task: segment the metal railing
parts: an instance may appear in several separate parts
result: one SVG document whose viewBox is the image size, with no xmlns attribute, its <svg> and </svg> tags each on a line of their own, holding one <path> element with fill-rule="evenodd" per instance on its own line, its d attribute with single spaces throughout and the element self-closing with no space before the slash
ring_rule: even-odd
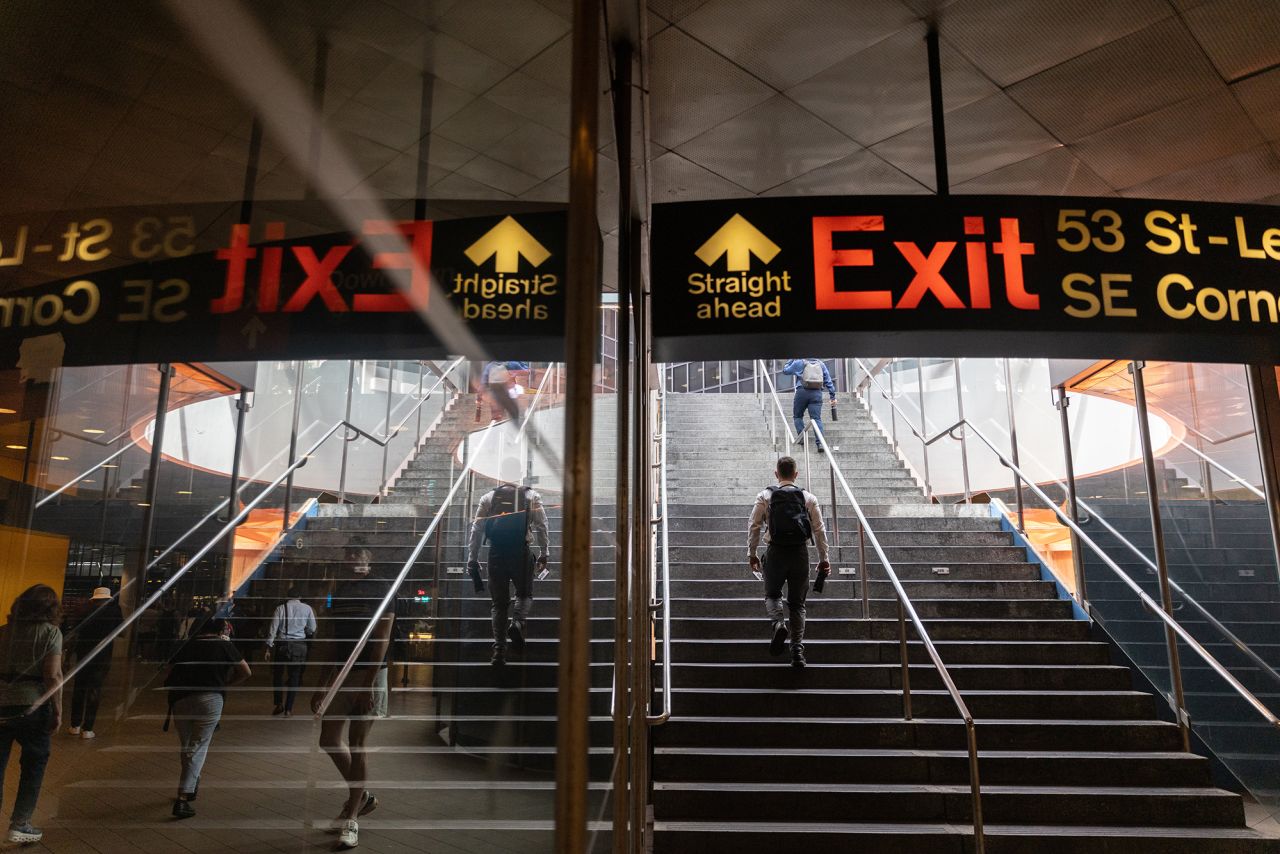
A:
<svg viewBox="0 0 1280 854">
<path fill-rule="evenodd" d="M 1089 547 L 1101 560 L 1138 598 L 1144 608 L 1158 617 L 1166 626 L 1171 662 L 1178 662 L 1176 639 L 1182 640 L 1249 705 L 1274 727 L 1280 728 L 1280 719 L 1246 687 L 1157 602 L 1148 595 L 1088 534 L 1012 461 L 977 427 L 968 422 L 967 427 L 984 443 L 1006 468 L 1050 509 L 1075 534 L 1079 541 Z M 1174 694 L 1171 704 L 1184 738 L 1184 746 L 1189 744 L 1189 717 L 1182 689 L 1180 667 L 1176 667 L 1172 675 Z"/>
<path fill-rule="evenodd" d="M 869 541 L 894 590 L 898 605 L 899 639 L 903 689 L 903 712 L 905 720 L 912 720 L 911 694 L 906 623 L 912 624 L 947 693 L 956 707 L 965 726 L 969 763 L 975 854 L 983 854 L 985 847 L 975 721 L 891 563 L 848 483 L 835 458 L 835 452 L 816 423 L 810 422 L 808 426 L 827 450 L 826 457 L 829 466 L 856 515 L 860 526 L 860 542 Z M 868 569 L 863 548 L 860 556 L 861 564 L 859 570 L 864 606 L 864 619 L 869 619 Z"/>
<path fill-rule="evenodd" d="M 357 641 L 355 646 L 329 686 L 315 712 L 317 718 L 323 717 L 364 650 L 391 603 L 398 595 L 400 588 L 438 527 L 464 482 L 468 480 L 472 470 L 472 460 L 476 458 L 492 434 L 496 422 L 491 420 L 481 434 L 474 451 L 464 459 L 462 468 L 429 524 L 389 587 Z"/>
<path fill-rule="evenodd" d="M 75 666 L 53 686 L 48 688 L 27 710 L 27 714 L 32 713 L 56 694 L 85 667 L 135 622 L 211 551 L 225 540 L 271 492 L 285 482 L 289 475 L 306 464 L 320 447 L 343 428 L 351 429 L 372 439 L 364 430 L 344 420 L 333 423 L 296 461 L 291 464 L 256 496 L 246 503 L 222 528 L 188 559 L 183 565 L 117 626 L 105 635 L 88 654 L 80 656 Z M 154 560 L 146 565 L 147 570 L 156 564 Z M 113 598 L 121 596 L 118 591 Z"/>
<path fill-rule="evenodd" d="M 1220 463 L 1183 440 L 1180 445 L 1207 464 L 1217 469 L 1260 499 L 1267 500 L 1264 492 Z M 1206 489 L 1205 498 L 1212 497 Z M 1248 432 L 1242 435 L 1249 435 Z"/>
<path fill-rule="evenodd" d="M 36 508 L 42 507 L 91 474 L 105 466 L 109 465 L 128 451 L 139 444 L 140 438 L 131 441 L 98 462 L 88 469 L 77 475 L 35 503 Z"/>
<path fill-rule="evenodd" d="M 1221 634 L 1240 652 L 1248 658 L 1274 681 L 1280 685 L 1280 674 L 1255 652 L 1241 639 L 1174 581 L 1170 578 L 1169 583 L 1172 590 L 1207 621 L 1215 630 Z M 1158 572 L 1157 564 L 1146 555 L 1139 547 L 1124 536 L 1097 511 L 1083 500 L 1078 498 L 1077 505 L 1088 513 L 1091 521 L 1096 521 L 1133 553 L 1154 572 Z"/>
<path fill-rule="evenodd" d="M 671 623 L 671 596 L 669 558 L 669 539 L 670 519 L 668 507 L 667 470 L 667 424 L 665 398 L 665 389 L 659 392 L 660 423 L 658 444 L 659 458 L 657 469 L 659 474 L 659 518 L 661 526 L 660 549 L 662 596 L 663 669 L 662 676 L 663 711 L 657 715 L 647 715 L 646 720 L 650 726 L 658 726 L 666 723 L 671 718 L 673 707 L 673 657 Z M 655 603 L 650 603 L 651 610 Z"/>
<path fill-rule="evenodd" d="M 863 604 L 863 619 L 870 621 L 869 574 L 865 558 L 865 542 L 870 542 L 894 590 L 898 606 L 899 640 L 904 720 L 913 720 L 910 680 L 910 666 L 906 622 L 911 623 L 943 685 L 957 709 L 965 727 L 969 764 L 975 853 L 982 854 L 985 850 L 985 837 L 982 810 L 975 721 L 891 563 L 835 459 L 836 452 L 816 423 L 811 420 L 805 429 L 813 431 L 819 443 L 827 449 L 826 458 L 833 478 L 837 480 L 859 521 L 860 551 L 861 564 L 859 570 Z M 778 411 L 783 412 L 776 386 L 766 374 L 766 380 Z M 833 500 L 833 516 L 838 517 L 839 509 Z M 786 433 L 791 438 L 789 426 Z"/>
</svg>

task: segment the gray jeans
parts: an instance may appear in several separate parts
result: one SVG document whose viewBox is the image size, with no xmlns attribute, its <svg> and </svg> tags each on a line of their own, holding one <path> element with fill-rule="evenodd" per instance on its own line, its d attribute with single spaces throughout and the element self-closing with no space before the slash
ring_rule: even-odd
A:
<svg viewBox="0 0 1280 854">
<path fill-rule="evenodd" d="M 181 774 L 178 788 L 180 793 L 187 794 L 194 792 L 207 756 L 208 750 L 223 710 L 224 698 L 217 692 L 206 692 L 185 696 L 173 705 L 173 718 L 180 743 Z"/>
<path fill-rule="evenodd" d="M 782 622 L 786 616 L 782 605 L 783 587 L 786 586 L 786 600 L 790 612 L 789 633 L 792 649 L 803 649 L 806 617 L 806 603 L 810 568 L 808 547 L 804 544 L 791 546 L 770 544 L 762 560 L 765 589 L 766 612 L 771 622 Z"/>
</svg>

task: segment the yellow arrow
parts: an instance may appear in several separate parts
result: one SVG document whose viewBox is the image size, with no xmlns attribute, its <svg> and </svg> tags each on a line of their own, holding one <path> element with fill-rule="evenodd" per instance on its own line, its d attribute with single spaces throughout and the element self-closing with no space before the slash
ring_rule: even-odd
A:
<svg viewBox="0 0 1280 854">
<path fill-rule="evenodd" d="M 518 271 L 519 257 L 523 257 L 536 268 L 552 254 L 511 216 L 507 216 L 464 251 L 467 257 L 478 266 L 496 255 L 495 270 L 501 273 L 513 273 Z"/>
<path fill-rule="evenodd" d="M 697 257 L 710 267 L 721 256 L 727 254 L 727 270 L 732 271 L 747 271 L 750 266 L 750 255 L 754 254 L 767 264 L 780 252 L 780 248 L 739 214 L 735 214 L 696 251 Z"/>
</svg>

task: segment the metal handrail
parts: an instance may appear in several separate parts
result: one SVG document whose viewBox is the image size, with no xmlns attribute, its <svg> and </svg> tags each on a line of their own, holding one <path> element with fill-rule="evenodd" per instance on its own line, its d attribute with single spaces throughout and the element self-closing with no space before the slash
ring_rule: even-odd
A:
<svg viewBox="0 0 1280 854">
<path fill-rule="evenodd" d="M 1280 719 L 1237 679 L 1176 620 L 1163 610 L 1162 606 L 1153 599 L 1094 542 L 1076 521 L 1072 519 L 1011 461 L 994 444 L 978 427 L 969 422 L 968 428 L 983 441 L 1004 465 L 1050 508 L 1061 521 L 1084 543 L 1134 592 L 1146 609 L 1157 616 L 1213 670 L 1267 721 L 1275 727 L 1280 728 Z M 1181 721 L 1190 720 L 1185 708 L 1174 708 Z"/>
<path fill-rule="evenodd" d="M 458 357 L 443 370 L 435 383 L 423 395 L 395 427 L 388 430 L 387 435 L 388 440 L 397 435 L 408 421 L 445 381 L 446 377 L 466 357 Z"/>
<path fill-rule="evenodd" d="M 542 396 L 548 380 L 552 374 L 552 371 L 548 370 L 544 374 L 527 409 L 516 436 L 515 441 L 520 442 Z"/>
<path fill-rule="evenodd" d="M 776 407 L 788 439 L 788 446 L 794 442 L 796 438 L 788 421 L 784 410 L 781 403 L 779 394 L 770 372 L 764 370 L 765 366 L 763 360 L 757 360 L 761 373 L 769 387 Z"/>
<path fill-rule="evenodd" d="M 40 508 L 94 472 L 121 456 L 140 442 L 141 438 L 135 439 L 76 476 L 34 504 L 36 508 Z"/>
<path fill-rule="evenodd" d="M 462 469 L 444 498 L 434 516 L 395 578 L 367 624 L 351 653 L 331 683 L 315 712 L 316 718 L 322 718 L 364 650 L 378 623 L 384 615 L 388 606 L 397 596 L 400 588 L 464 482 L 471 472 L 471 461 L 477 457 L 491 434 L 495 421 L 491 420 L 482 433 L 474 451 L 465 461 Z"/>
<path fill-rule="evenodd" d="M 903 419 L 912 434 L 923 441 L 927 440 L 921 430 L 912 423 L 909 417 L 896 402 L 890 394 L 879 381 L 876 375 L 872 374 L 867 366 L 861 359 L 855 358 L 854 362 L 866 372 L 868 378 L 879 390 L 882 396 Z"/>
<path fill-rule="evenodd" d="M 869 541 L 894 589 L 899 605 L 899 634 L 902 664 L 904 719 L 911 720 L 910 688 L 905 623 L 908 617 L 946 689 L 965 724 L 969 756 L 970 780 L 974 825 L 975 854 L 982 854 L 985 848 L 975 724 L 973 716 L 948 671 L 886 554 L 847 482 L 835 459 L 835 452 L 816 423 L 810 422 L 808 429 L 812 429 L 827 451 L 827 461 L 858 518 L 862 530 Z M 864 565 L 862 572 L 862 585 L 867 585 L 867 573 Z"/>
<path fill-rule="evenodd" d="M 1218 462 L 1183 440 L 1179 443 L 1202 460 L 1217 469 L 1242 486 L 1251 493 L 1264 500 L 1266 499 L 1265 493 Z"/>
<path fill-rule="evenodd" d="M 329 427 L 321 437 L 302 455 L 256 496 L 252 499 L 197 551 L 143 603 L 101 640 L 87 655 L 79 657 L 77 663 L 56 685 L 47 689 L 28 709 L 26 714 L 32 713 L 56 694 L 69 682 L 92 660 L 136 621 L 144 612 L 158 601 L 181 578 L 215 547 L 224 542 L 226 538 L 250 513 L 259 504 L 293 472 L 307 463 L 322 444 L 344 427 L 365 432 L 344 420 L 339 420 Z M 120 597 L 118 591 L 113 598 Z"/>
<path fill-rule="evenodd" d="M 668 509 L 667 467 L 667 425 L 665 399 L 665 392 L 661 392 L 659 443 L 660 451 L 659 484 L 659 510 L 661 526 L 662 606 L 663 612 L 662 621 L 664 658 L 663 667 L 663 713 L 645 716 L 649 726 L 660 726 L 670 720 L 673 707 L 672 668 L 671 601 L 669 560 L 669 537 L 670 519 Z"/>
<path fill-rule="evenodd" d="M 1280 674 L 1195 599 L 1188 594 L 1175 581 L 1169 579 L 1170 588 L 1180 596 L 1234 646 L 1280 685 Z M 1137 546 L 1122 534 L 1103 517 L 1097 510 L 1089 505 L 1082 499 L 1077 498 L 1077 505 L 1091 515 L 1091 519 L 1099 523 L 1152 570 L 1158 571 L 1157 565 Z"/>
</svg>

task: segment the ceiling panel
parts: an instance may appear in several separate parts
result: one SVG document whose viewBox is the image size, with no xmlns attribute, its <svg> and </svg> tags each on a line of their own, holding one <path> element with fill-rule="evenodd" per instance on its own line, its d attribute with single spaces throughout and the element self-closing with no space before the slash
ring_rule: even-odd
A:
<svg viewBox="0 0 1280 854">
<path fill-rule="evenodd" d="M 486 94 L 486 98 L 503 108 L 561 134 L 569 127 L 570 96 L 568 91 L 556 88 L 522 72 L 517 71 L 508 76 Z M 601 116 L 602 128 L 608 117 Z"/>
<path fill-rule="evenodd" d="M 864 0 L 855 4 L 844 0 L 794 0 L 784 3 L 773 0 L 711 0 L 679 21 L 679 27 L 727 58 L 779 89 L 784 89 L 807 78 L 904 27 L 916 18 L 914 13 L 897 0 Z"/>
<path fill-rule="evenodd" d="M 1274 0 L 1215 0 L 1186 10 L 1185 17 L 1188 25 L 1226 80 L 1232 81 L 1280 64 L 1280 5 Z"/>
<path fill-rule="evenodd" d="M 1255 147 L 1263 141 L 1238 103 L 1223 85 L 1218 92 L 1181 102 L 1090 136 L 1072 145 L 1074 153 L 1112 185 L 1118 188 L 1126 188 L 1187 167 Z"/>
<path fill-rule="evenodd" d="M 540 179 L 484 155 L 479 155 L 461 166 L 456 173 L 502 191 L 512 196 L 517 196 L 532 189 L 540 183 Z"/>
<path fill-rule="evenodd" d="M 1008 0 L 960 0 L 945 7 L 939 15 L 940 32 L 998 84 L 1006 86 L 1170 16 L 1174 10 L 1163 0 Z"/>
<path fill-rule="evenodd" d="M 1018 103 L 1064 142 L 1071 142 L 1108 127 L 1148 113 L 1185 98 L 1210 92 L 1221 84 L 1218 75 L 1180 19 L 1170 18 L 1065 62 L 1011 86 L 1008 92 Z M 1122 79 L 1125 86 L 1115 85 Z"/>
<path fill-rule="evenodd" d="M 647 5 L 649 10 L 670 22 L 678 22 L 705 4 L 709 0 L 649 0 Z"/>
<path fill-rule="evenodd" d="M 651 167 L 654 203 L 724 198 L 739 198 L 753 196 L 751 192 L 693 163 L 674 152 L 667 152 L 653 160 Z"/>
<path fill-rule="evenodd" d="M 403 150 L 414 144 L 420 135 L 419 123 L 393 118 L 351 97 L 335 107 L 326 117 L 327 126 L 363 136 L 389 148 Z"/>
<path fill-rule="evenodd" d="M 1280 69 L 1254 76 L 1234 84 L 1229 87 L 1267 140 L 1280 140 Z"/>
<path fill-rule="evenodd" d="M 930 96 L 924 25 L 916 22 L 787 91 L 789 97 L 864 145 L 871 145 L 930 120 Z M 952 110 L 996 93 L 998 88 L 944 40 L 940 46 L 944 107 Z"/>
<path fill-rule="evenodd" d="M 863 150 L 813 170 L 784 184 L 775 187 L 763 194 L 768 196 L 825 195 L 913 194 L 931 192 L 928 188 L 869 151 Z"/>
<path fill-rule="evenodd" d="M 521 129 L 514 132 L 487 149 L 485 153 L 494 159 L 535 177 L 540 182 L 548 179 L 567 168 L 569 141 L 564 135 L 540 126 L 526 123 Z"/>
<path fill-rule="evenodd" d="M 684 157 L 746 188 L 758 193 L 855 152 L 860 147 L 846 136 L 823 122 L 782 95 L 778 95 L 719 125 L 676 149 Z"/>
<path fill-rule="evenodd" d="M 1115 194 L 1113 189 L 1100 177 L 1086 166 L 1065 147 L 1059 147 L 1019 162 L 997 169 L 953 187 L 954 193 L 975 194 L 1076 195 L 1083 196 L 1110 196 Z"/>
<path fill-rule="evenodd" d="M 474 150 L 481 151 L 487 149 L 526 124 L 526 120 L 484 98 L 478 98 L 435 128 L 437 134 Z"/>
<path fill-rule="evenodd" d="M 419 126 L 420 120 L 423 72 L 419 69 L 397 60 L 389 63 L 352 97 L 386 115 Z M 468 104 L 474 96 L 448 81 L 436 77 L 432 80 L 431 101 L 432 126 L 436 126 Z"/>
<path fill-rule="evenodd" d="M 570 22 L 534 0 L 470 0 L 456 6 L 441 18 L 437 25 L 439 30 L 455 37 L 466 44 L 512 67 L 517 67 L 532 58 L 568 32 L 571 27 Z"/>
<path fill-rule="evenodd" d="M 1161 198 L 1219 202 L 1247 202 L 1260 200 L 1280 192 L 1280 159 L 1272 148 L 1264 146 L 1178 171 L 1126 189 L 1123 195 L 1141 198 Z"/>
<path fill-rule="evenodd" d="M 650 96 L 652 120 L 652 137 L 666 148 L 673 148 L 776 94 L 771 88 L 673 26 L 652 37 L 650 44 Z"/>
<path fill-rule="evenodd" d="M 532 201 L 539 201 L 561 203 L 566 203 L 568 199 L 568 170 L 566 169 L 560 173 L 521 195 L 521 199 Z"/>
<path fill-rule="evenodd" d="M 945 121 L 950 182 L 954 185 L 1053 148 L 1060 144 L 1006 95 L 999 93 L 948 113 Z M 872 147 L 877 154 L 931 189 L 936 188 L 932 128 L 924 124 Z"/>
<path fill-rule="evenodd" d="M 483 183 L 457 173 L 452 173 L 430 186 L 428 194 L 430 199 L 495 200 L 507 200 L 514 198 L 509 194 Z"/>
</svg>

